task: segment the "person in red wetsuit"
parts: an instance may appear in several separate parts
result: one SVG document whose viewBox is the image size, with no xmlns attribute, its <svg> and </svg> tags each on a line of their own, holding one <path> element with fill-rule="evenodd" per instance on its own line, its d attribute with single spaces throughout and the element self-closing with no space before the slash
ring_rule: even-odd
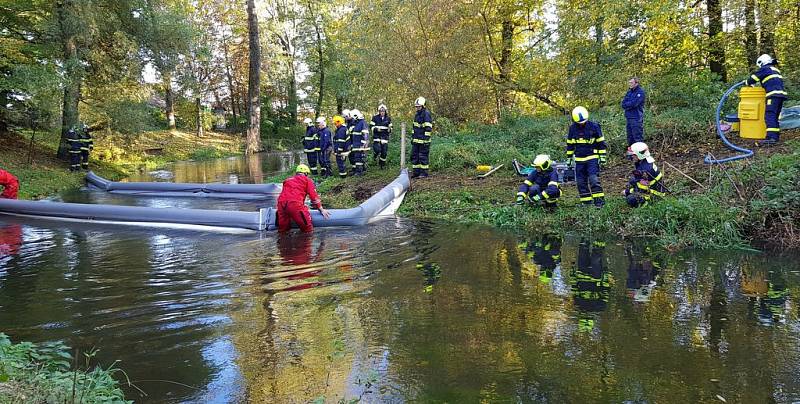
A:
<svg viewBox="0 0 800 404">
<path fill-rule="evenodd" d="M 292 222 L 296 223 L 302 232 L 309 232 L 313 231 L 313 225 L 308 207 L 305 204 L 305 199 L 308 195 L 311 200 L 311 205 L 321 213 L 326 220 L 331 216 L 322 206 L 321 200 L 316 191 L 313 181 L 308 177 L 311 173 L 310 168 L 304 164 L 299 164 L 296 169 L 296 174 L 284 181 L 282 191 L 278 198 L 277 207 L 278 231 L 283 232 L 288 231 L 291 227 Z"/>
<path fill-rule="evenodd" d="M 2 194 L 0 194 L 0 198 L 13 199 L 17 199 L 17 195 L 19 187 L 18 181 L 16 177 L 10 173 L 0 168 L 0 184 L 3 188 Z"/>
</svg>

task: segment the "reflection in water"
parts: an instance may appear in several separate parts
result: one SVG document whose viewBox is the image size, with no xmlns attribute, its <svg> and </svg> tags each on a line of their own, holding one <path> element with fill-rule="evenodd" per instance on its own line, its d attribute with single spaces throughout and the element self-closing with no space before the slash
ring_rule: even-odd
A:
<svg viewBox="0 0 800 404">
<path fill-rule="evenodd" d="M 796 309 L 800 291 L 797 257 L 692 253 L 670 254 L 634 244 L 626 245 L 552 236 L 521 239 L 486 227 L 397 220 L 387 220 L 355 229 L 320 228 L 313 233 L 232 235 L 160 230 L 110 228 L 96 225 L 3 220 L 0 227 L 21 238 L 13 255 L 0 257 L 0 325 L 14 340 L 62 340 L 84 351 L 99 346 L 101 365 L 116 361 L 148 396 L 143 398 L 129 388 L 130 399 L 160 402 L 202 401 L 305 402 L 322 399 L 328 402 L 361 398 L 365 402 L 711 402 L 719 395 L 729 402 L 790 402 L 800 400 L 800 323 Z"/>
<path fill-rule="evenodd" d="M 22 242 L 22 227 L 18 224 L 9 224 L 0 226 L 0 260 L 10 258 L 17 254 Z"/>
</svg>

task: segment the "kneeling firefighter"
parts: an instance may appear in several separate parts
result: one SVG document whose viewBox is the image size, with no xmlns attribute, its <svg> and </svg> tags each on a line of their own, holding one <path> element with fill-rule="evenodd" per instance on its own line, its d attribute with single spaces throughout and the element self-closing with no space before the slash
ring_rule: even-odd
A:
<svg viewBox="0 0 800 404">
<path fill-rule="evenodd" d="M 522 204 L 526 199 L 532 203 L 540 203 L 547 207 L 553 207 L 557 206 L 557 200 L 561 194 L 560 187 L 558 180 L 558 174 L 554 167 L 549 155 L 536 155 L 533 163 L 535 170 L 530 173 L 525 181 L 520 185 L 516 200 L 516 204 Z"/>
<path fill-rule="evenodd" d="M 634 207 L 644 206 L 652 200 L 666 195 L 667 190 L 663 183 L 663 174 L 655 163 L 654 159 L 651 155 L 648 146 L 642 142 L 638 142 L 631 145 L 631 152 L 636 160 L 634 164 L 635 168 L 630 179 L 628 188 L 624 191 L 624 195 L 629 206 Z"/>
<path fill-rule="evenodd" d="M 277 201 L 277 211 L 278 231 L 283 232 L 290 230 L 293 221 L 303 232 L 309 232 L 313 231 L 313 224 L 311 219 L 309 210 L 305 203 L 306 196 L 310 197 L 312 207 L 319 210 L 325 219 L 329 219 L 330 215 L 327 210 L 322 207 L 321 200 L 316 191 L 314 183 L 308 176 L 311 174 L 310 168 L 304 164 L 299 164 L 296 169 L 296 174 L 283 182 L 283 187 Z"/>
</svg>

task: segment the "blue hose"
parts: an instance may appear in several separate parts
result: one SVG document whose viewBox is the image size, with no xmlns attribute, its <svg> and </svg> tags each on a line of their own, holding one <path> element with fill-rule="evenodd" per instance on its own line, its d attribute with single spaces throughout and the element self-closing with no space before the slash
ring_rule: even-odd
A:
<svg viewBox="0 0 800 404">
<path fill-rule="evenodd" d="M 704 164 L 722 164 L 728 162 L 751 157 L 755 153 L 751 150 L 736 146 L 729 141 L 724 134 L 720 126 L 720 119 L 721 111 L 730 93 L 745 83 L 739 82 L 729 88 L 722 97 L 716 109 L 715 124 L 718 135 L 725 145 L 729 148 L 736 151 L 744 153 L 742 154 L 722 159 L 712 159 L 710 155 L 707 155 L 704 160 Z"/>
</svg>

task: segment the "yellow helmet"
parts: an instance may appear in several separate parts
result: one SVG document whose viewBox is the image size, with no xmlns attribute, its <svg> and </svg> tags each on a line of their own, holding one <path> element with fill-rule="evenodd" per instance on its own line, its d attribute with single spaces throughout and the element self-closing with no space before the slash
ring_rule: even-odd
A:
<svg viewBox="0 0 800 404">
<path fill-rule="evenodd" d="M 339 115 L 335 115 L 332 120 L 335 126 L 336 125 L 342 125 L 345 123 L 345 119 L 341 116 Z"/>
<path fill-rule="evenodd" d="M 544 171 L 548 170 L 551 166 L 552 161 L 551 160 L 549 155 L 541 154 L 542 155 L 537 155 L 533 162 L 534 167 L 540 169 Z"/>
<path fill-rule="evenodd" d="M 299 164 L 296 169 L 295 171 L 296 173 L 311 174 L 310 167 L 305 164 Z"/>
<path fill-rule="evenodd" d="M 581 106 L 576 106 L 572 111 L 572 118 L 574 122 L 579 123 L 583 123 L 587 122 L 589 117 L 589 113 L 587 109 L 585 107 Z"/>
</svg>

